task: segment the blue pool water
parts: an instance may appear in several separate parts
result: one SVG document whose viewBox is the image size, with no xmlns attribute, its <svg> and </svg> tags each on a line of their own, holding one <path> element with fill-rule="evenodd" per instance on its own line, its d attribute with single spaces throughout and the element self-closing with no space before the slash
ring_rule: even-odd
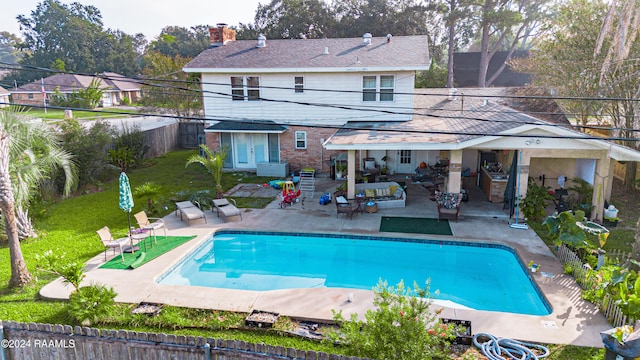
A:
<svg viewBox="0 0 640 360">
<path fill-rule="evenodd" d="M 414 281 L 423 287 L 427 278 L 431 279 L 430 293 L 439 290 L 438 300 L 448 300 L 473 309 L 536 315 L 546 315 L 550 313 L 550 308 L 513 250 L 505 246 L 458 242 L 334 235 L 328 236 L 304 234 L 220 231 L 158 280 L 162 284 L 201 286 L 207 287 L 265 291 L 278 289 L 323 287 L 373 289 L 381 278 L 393 286 L 403 279 L 406 285 L 412 285 Z"/>
</svg>

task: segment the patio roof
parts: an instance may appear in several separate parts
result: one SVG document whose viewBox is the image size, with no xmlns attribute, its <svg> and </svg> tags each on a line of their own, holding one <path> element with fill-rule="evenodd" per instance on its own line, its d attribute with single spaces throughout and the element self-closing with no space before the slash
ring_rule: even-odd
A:
<svg viewBox="0 0 640 360">
<path fill-rule="evenodd" d="M 235 133 L 239 132 L 274 133 L 282 133 L 286 130 L 285 126 L 277 124 L 271 121 L 227 121 L 221 120 L 216 123 L 204 129 L 205 132 L 217 132 L 222 133 L 227 132 L 231 132 Z"/>
<path fill-rule="evenodd" d="M 514 109 L 482 97 L 457 95 L 454 100 L 450 100 L 446 94 L 438 94 L 442 89 L 423 89 L 416 92 L 414 106 L 416 113 L 412 120 L 403 122 L 348 122 L 323 144 L 327 150 L 451 150 L 474 149 L 519 149 L 534 146 L 539 150 L 559 149 L 564 150 L 585 150 L 608 151 L 611 158 L 620 161 L 640 161 L 640 152 L 612 142 L 595 138 L 591 135 L 572 130 L 566 125 L 541 120 Z M 486 89 L 488 94 L 499 94 L 499 91 Z"/>
</svg>

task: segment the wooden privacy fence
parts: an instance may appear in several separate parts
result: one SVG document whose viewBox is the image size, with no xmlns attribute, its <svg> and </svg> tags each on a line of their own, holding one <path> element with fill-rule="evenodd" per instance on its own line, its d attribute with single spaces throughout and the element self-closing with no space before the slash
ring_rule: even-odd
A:
<svg viewBox="0 0 640 360">
<path fill-rule="evenodd" d="M 572 272 L 574 278 L 582 289 L 590 289 L 596 285 L 594 280 L 588 278 L 589 268 L 585 266 L 579 256 L 562 244 L 558 250 L 556 255 L 559 260 L 564 266 L 568 265 Z M 634 319 L 628 318 L 617 305 L 609 294 L 605 294 L 602 300 L 598 301 L 596 304 L 607 320 L 615 327 L 634 324 Z M 631 254 L 620 252 L 607 253 L 608 258 L 618 259 L 617 263 L 624 264 L 631 258 Z"/>
<path fill-rule="evenodd" d="M 308 350 L 301 350 L 234 340 L 225 340 L 199 337 L 116 330 L 103 330 L 87 327 L 0 321 L 0 340 L 3 344 L 0 348 L 0 359 L 21 360 L 44 360 L 55 359 L 64 360 L 97 359 L 127 359 L 134 360 L 161 359 L 184 360 L 246 360 L 283 359 L 318 360 L 359 360 L 360 358 L 325 353 Z"/>
</svg>

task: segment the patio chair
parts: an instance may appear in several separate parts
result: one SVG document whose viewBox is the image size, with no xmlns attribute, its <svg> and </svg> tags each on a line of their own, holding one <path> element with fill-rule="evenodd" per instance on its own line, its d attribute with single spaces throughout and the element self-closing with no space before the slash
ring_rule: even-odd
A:
<svg viewBox="0 0 640 360">
<path fill-rule="evenodd" d="M 122 260 L 123 263 L 124 261 L 123 249 L 123 245 L 130 240 L 129 237 L 125 237 L 113 240 L 114 239 L 108 227 L 106 226 L 96 231 L 105 247 L 105 261 L 107 260 L 106 256 L 108 248 L 112 248 L 115 255 L 115 249 L 119 248 Z"/>
<path fill-rule="evenodd" d="M 454 220 L 457 222 L 463 197 L 463 193 L 455 193 L 437 192 L 435 196 L 438 212 L 438 221 L 441 219 Z"/>
<path fill-rule="evenodd" d="M 134 215 L 140 229 L 150 231 L 153 237 L 155 243 L 157 243 L 156 234 L 156 230 L 163 229 L 165 238 L 167 237 L 166 231 L 166 227 L 163 219 L 159 218 L 148 218 L 145 211 L 140 211 Z M 150 219 L 155 221 L 152 224 L 150 221 Z"/>
<path fill-rule="evenodd" d="M 360 204 L 354 201 L 350 201 L 341 196 L 338 196 L 335 201 L 337 209 L 337 217 L 342 213 L 349 216 L 352 219 L 354 213 L 358 211 L 360 207 Z"/>
</svg>

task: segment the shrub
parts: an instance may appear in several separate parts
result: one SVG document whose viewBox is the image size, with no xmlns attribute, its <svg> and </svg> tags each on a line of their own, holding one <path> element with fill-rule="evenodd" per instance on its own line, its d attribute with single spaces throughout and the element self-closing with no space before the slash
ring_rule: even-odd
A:
<svg viewBox="0 0 640 360">
<path fill-rule="evenodd" d="M 534 221 L 539 221 L 545 218 L 548 201 L 553 199 L 546 187 L 536 184 L 535 180 L 530 176 L 528 179 L 528 186 L 526 198 L 521 199 L 520 204 L 523 215 L 529 220 Z"/>
<path fill-rule="evenodd" d="M 109 316 L 115 304 L 116 293 L 112 288 L 108 288 L 103 285 L 98 285 L 92 284 L 92 285 L 79 288 L 77 291 L 73 292 L 70 296 L 69 302 L 65 309 L 66 313 L 70 320 L 83 326 L 89 326 Z"/>
<path fill-rule="evenodd" d="M 80 125 L 78 121 L 73 119 L 63 122 L 61 126 L 64 149 L 73 155 L 78 169 L 78 186 L 81 187 L 91 184 L 95 184 L 114 177 L 118 173 L 116 168 L 109 163 L 108 150 L 113 141 L 114 134 L 114 130 L 108 123 L 101 121 L 95 121 L 90 128 L 86 128 Z M 56 180 L 57 188 L 61 189 L 63 182 L 63 173 Z"/>
<path fill-rule="evenodd" d="M 451 324 L 440 324 L 435 316 L 441 311 L 432 312 L 430 308 L 429 293 L 429 281 L 424 289 L 415 284 L 413 289 L 405 287 L 402 281 L 394 288 L 381 281 L 374 290 L 375 295 L 374 300 L 375 310 L 368 310 L 365 315 L 366 322 L 359 320 L 357 314 L 353 314 L 348 321 L 343 317 L 342 312 L 334 313 L 334 321 L 340 325 L 340 329 L 329 333 L 330 340 L 339 342 L 348 347 L 348 353 L 352 355 L 383 360 L 388 359 L 399 360 L 430 359 L 434 358 L 443 359 L 448 358 L 449 346 L 451 341 L 455 336 L 455 326 Z"/>
<path fill-rule="evenodd" d="M 54 254 L 50 249 L 42 255 L 36 255 L 36 260 L 38 264 L 38 268 L 47 272 L 55 274 L 64 278 L 63 283 L 70 284 L 74 287 L 74 291 L 70 295 L 69 303 L 66 305 L 65 310 L 66 315 L 70 321 L 84 326 L 88 326 L 109 315 L 115 304 L 116 292 L 111 288 L 106 288 L 105 286 L 93 284 L 89 286 L 80 287 L 80 283 L 85 277 L 84 268 L 84 264 L 79 261 L 64 263 L 64 255 Z"/>
</svg>

